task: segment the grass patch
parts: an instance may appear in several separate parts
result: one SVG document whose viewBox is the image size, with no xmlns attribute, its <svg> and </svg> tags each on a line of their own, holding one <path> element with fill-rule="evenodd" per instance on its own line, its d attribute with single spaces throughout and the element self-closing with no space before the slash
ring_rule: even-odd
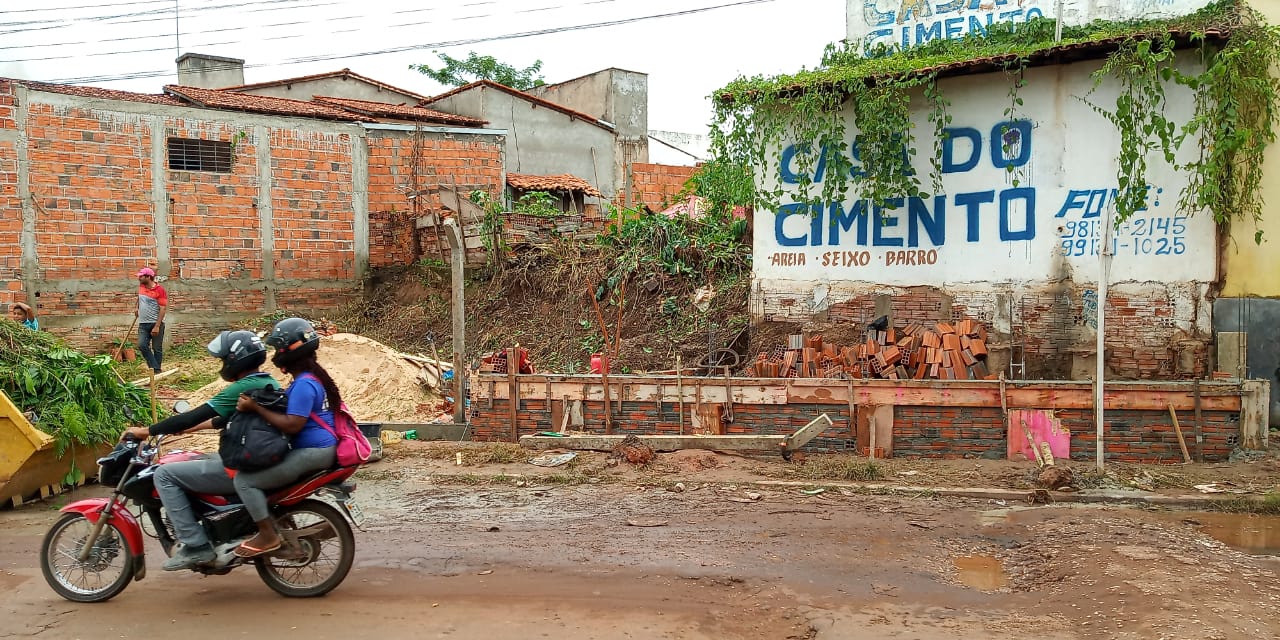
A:
<svg viewBox="0 0 1280 640">
<path fill-rule="evenodd" d="M 1257 500 L 1241 497 L 1210 501 L 1205 510 L 1229 513 L 1265 515 L 1280 515 L 1280 493 L 1268 493 L 1263 496 L 1261 500 Z"/>
<path fill-rule="evenodd" d="M 798 466 L 798 475 L 805 478 L 816 479 L 853 481 L 873 481 L 885 479 L 886 475 L 884 467 L 879 463 L 864 458 L 844 455 L 830 455 L 832 456 L 811 457 L 807 458 L 804 463 Z"/>
</svg>

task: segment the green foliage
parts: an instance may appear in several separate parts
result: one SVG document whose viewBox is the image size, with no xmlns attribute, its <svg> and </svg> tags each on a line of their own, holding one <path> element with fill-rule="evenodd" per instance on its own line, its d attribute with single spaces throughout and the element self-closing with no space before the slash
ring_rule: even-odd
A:
<svg viewBox="0 0 1280 640">
<path fill-rule="evenodd" d="M 55 437 L 59 456 L 72 444 L 93 445 L 114 442 L 128 423 L 125 413 L 126 407 L 139 417 L 150 417 L 150 400 L 143 388 L 122 384 L 114 371 L 110 355 L 87 356 L 66 346 L 62 341 L 48 333 L 31 331 L 8 320 L 1 320 L 0 325 L 0 386 L 21 410 L 35 412 L 39 417 L 39 428 Z"/>
<path fill-rule="evenodd" d="M 486 251 L 486 260 L 489 266 L 500 265 L 508 249 L 503 230 L 503 220 L 504 206 L 502 200 L 494 197 L 488 192 L 483 190 L 471 191 L 468 197 L 471 201 L 484 209 L 484 215 L 481 226 L 481 235 Z"/>
<path fill-rule="evenodd" d="M 1154 152 L 1173 164 L 1177 148 L 1189 138 L 1200 146 L 1197 160 L 1177 167 L 1189 172 L 1191 180 L 1180 196 L 1180 207 L 1190 211 L 1208 210 L 1220 224 L 1237 217 L 1256 221 L 1261 215 L 1262 155 L 1275 136 L 1277 82 L 1269 73 L 1280 61 L 1280 30 L 1264 24 L 1257 13 L 1236 0 L 1220 0 L 1188 16 L 1165 20 L 1103 21 L 1063 28 L 1061 41 L 1054 41 L 1055 20 L 1040 17 L 1024 23 L 1001 23 L 958 39 L 936 39 L 908 49 L 851 42 L 829 46 L 818 68 L 776 77 L 742 77 L 716 92 L 711 140 L 714 156 L 725 164 L 780 167 L 782 148 L 794 143 L 798 150 L 794 162 L 801 180 L 791 197 L 798 201 L 843 200 L 850 186 L 881 207 L 891 198 L 922 195 L 921 179 L 905 166 L 915 152 L 910 109 L 912 99 L 924 99 L 934 132 L 930 188 L 941 190 L 940 164 L 944 129 L 951 122 L 946 99 L 937 88 L 937 70 L 947 65 L 980 59 L 1003 67 L 1011 82 L 1005 119 L 1015 119 L 1022 105 L 1023 72 L 1031 58 L 1056 47 L 1119 42 L 1095 77 L 1098 84 L 1113 78 L 1122 89 L 1114 107 L 1089 103 L 1119 131 L 1121 142 L 1118 172 L 1117 224 L 1147 205 L 1147 161 Z M 1194 92 L 1195 115 L 1181 125 L 1165 117 L 1166 89 L 1172 83 L 1184 85 Z M 1186 76 L 1174 68 L 1174 34 L 1189 34 L 1206 67 L 1200 75 Z M 774 207 L 783 194 L 779 172 L 758 175 L 753 201 Z M 862 170 L 850 176 L 844 110 L 851 107 Z M 818 195 L 807 178 L 820 163 L 825 163 L 825 178 Z M 1210 29 L 1230 34 L 1221 50 L 1204 36 Z M 1011 131 L 1005 131 L 1005 151 L 1019 143 Z M 1015 186 L 1026 177 L 1012 168 Z"/>
<path fill-rule="evenodd" d="M 551 218 L 563 216 L 566 212 L 560 208 L 559 199 L 548 192 L 542 191 L 531 191 L 525 193 L 518 198 L 513 205 L 513 212 L 540 217 Z"/>
<path fill-rule="evenodd" d="M 714 272 L 722 276 L 730 277 L 750 270 L 750 239 L 746 237 L 746 221 L 725 215 L 707 215 L 698 220 L 685 215 L 670 217 L 657 214 L 630 212 L 621 225 L 613 224 L 597 238 L 601 244 L 615 250 L 616 256 L 609 278 L 610 282 L 617 282 L 637 274 L 664 273 L 669 276 L 684 277 Z"/>
<path fill-rule="evenodd" d="M 464 61 L 440 52 L 432 51 L 444 63 L 439 69 L 423 64 L 411 64 L 409 68 L 424 74 L 442 84 L 453 86 L 462 86 L 477 80 L 489 80 L 519 90 L 525 90 L 546 84 L 540 72 L 543 63 L 540 59 L 524 69 L 518 69 L 508 64 L 500 62 L 491 56 L 481 56 L 472 50 Z"/>
<path fill-rule="evenodd" d="M 706 199 L 710 206 L 710 214 L 717 216 L 729 216 L 735 206 L 749 207 L 753 204 L 755 189 L 755 182 L 750 166 L 717 158 L 702 164 L 691 176 L 687 182 L 681 196 L 693 194 Z"/>
</svg>

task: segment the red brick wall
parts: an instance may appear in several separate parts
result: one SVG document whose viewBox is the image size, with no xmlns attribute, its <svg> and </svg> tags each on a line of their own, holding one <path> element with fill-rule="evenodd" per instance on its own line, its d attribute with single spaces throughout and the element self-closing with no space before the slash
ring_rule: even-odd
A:
<svg viewBox="0 0 1280 640">
<path fill-rule="evenodd" d="M 1003 460 L 1007 450 L 1007 435 L 1000 407 L 894 406 L 893 443 L 894 457 L 977 457 L 995 450 Z M 724 434 L 786 435 L 794 432 L 821 413 L 827 413 L 834 425 L 805 447 L 810 451 L 856 451 L 868 443 L 859 443 L 852 430 L 848 405 L 795 403 L 791 404 L 733 404 L 733 422 L 724 422 Z M 1183 460 L 1168 411 L 1108 410 L 1107 417 L 1106 453 L 1108 460 L 1123 462 L 1175 463 Z M 681 431 L 677 402 L 656 403 L 636 401 L 612 402 L 614 434 L 676 435 Z M 1238 414 L 1221 411 L 1202 412 L 1205 461 L 1226 460 L 1236 445 L 1240 427 Z M 483 398 L 471 402 L 473 438 L 477 440 L 511 441 L 509 401 Z M 1071 460 L 1093 460 L 1096 442 L 1092 410 L 1058 410 L 1056 414 L 1071 433 Z M 521 400 L 517 414 L 518 436 L 559 429 L 561 425 L 552 423 L 545 398 Z M 592 433 L 604 433 L 604 407 L 602 401 L 584 401 L 582 410 L 585 428 Z M 1193 433 L 1185 423 L 1182 427 L 1190 450 L 1195 456 Z M 691 433 L 688 414 L 684 422 L 685 434 Z M 694 405 L 685 402 L 686 414 Z M 497 384 L 506 384 L 502 376 Z"/>
<path fill-rule="evenodd" d="M 443 210 L 437 194 L 425 194 L 416 200 L 408 197 L 413 190 L 426 191 L 438 186 L 456 187 L 463 198 L 472 190 L 484 190 L 496 195 L 503 192 L 503 137 L 487 135 L 465 135 L 422 132 L 417 152 L 419 157 L 415 163 L 414 132 L 370 131 L 367 137 L 369 152 L 369 187 L 370 267 L 408 264 L 423 256 L 415 256 L 414 233 L 420 233 L 418 244 L 424 256 L 438 257 L 434 233 L 415 231 L 415 218 Z M 415 164 L 417 168 L 417 185 L 413 185 Z"/>
<path fill-rule="evenodd" d="M 631 187 L 632 199 L 635 207 L 646 206 L 655 211 L 660 211 L 673 202 L 691 175 L 696 171 L 698 167 L 665 165 L 644 163 L 634 163 L 632 167 L 632 183 Z"/>
<path fill-rule="evenodd" d="M 267 127 L 265 139 L 239 114 L 196 109 L 163 118 L 163 130 L 153 130 L 154 116 L 134 113 L 142 103 L 119 103 L 121 108 L 77 106 L 73 98 L 29 91 L 23 122 L 14 123 L 10 84 L 0 82 L 0 126 L 25 126 L 28 141 L 26 170 L 34 201 L 38 274 L 20 274 L 22 206 L 16 197 L 16 149 L 0 142 L 0 206 L 6 214 L 0 221 L 0 271 L 8 282 L 5 298 L 23 297 L 21 277 L 35 278 L 39 294 L 36 304 L 43 325 L 85 347 L 121 334 L 123 326 L 68 327 L 88 316 L 111 316 L 127 322 L 137 302 L 133 274 L 141 265 L 160 266 L 153 192 L 155 170 L 168 199 L 169 281 L 172 339 L 182 340 L 192 330 L 228 322 L 211 316 L 229 314 L 232 318 L 260 315 L 270 311 L 273 289 L 275 308 L 320 312 L 341 306 L 356 286 L 353 137 L 331 122 L 281 121 L 281 127 Z M 235 152 L 230 173 L 175 171 L 152 166 L 153 140 L 157 136 L 233 141 Z M 259 207 L 270 202 L 275 280 L 266 281 Z M 271 185 L 263 185 L 258 158 L 264 144 L 269 146 Z M 325 281 L 299 289 L 295 282 Z"/>
<path fill-rule="evenodd" d="M 25 301 L 25 296 L 22 292 L 21 273 L 21 248 L 20 241 L 23 217 L 18 192 L 18 171 L 16 151 L 13 143 L 0 140 L 0 279 L 6 283 L 0 293 L 0 303 L 6 304 L 16 301 Z M 13 118 L 14 100 L 11 82 L 0 80 L 0 130 L 12 130 L 16 127 Z"/>
</svg>

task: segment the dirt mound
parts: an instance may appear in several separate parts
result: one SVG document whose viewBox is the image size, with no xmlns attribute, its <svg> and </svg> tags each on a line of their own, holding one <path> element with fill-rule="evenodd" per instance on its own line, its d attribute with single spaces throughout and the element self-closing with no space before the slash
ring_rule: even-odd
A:
<svg viewBox="0 0 1280 640">
<path fill-rule="evenodd" d="M 320 362 L 333 377 L 342 392 L 343 398 L 357 419 L 363 421 L 397 421 L 402 422 L 425 421 L 436 416 L 432 408 L 437 398 L 425 389 L 417 380 L 418 369 L 398 355 L 396 351 L 370 338 L 353 334 L 339 333 L 322 339 L 318 357 Z M 218 380 L 186 395 L 193 406 L 206 401 L 229 384 Z M 286 383 L 286 378 L 268 361 L 263 369 Z"/>
<path fill-rule="evenodd" d="M 719 455 L 712 451 L 702 450 L 686 449 L 662 455 L 662 463 L 684 472 L 695 472 L 717 468 L 723 466 Z"/>
<path fill-rule="evenodd" d="M 619 444 L 612 451 L 612 456 L 623 459 L 634 465 L 641 466 L 646 465 L 653 460 L 654 454 L 652 449 L 641 441 L 634 434 L 630 434 Z"/>
</svg>

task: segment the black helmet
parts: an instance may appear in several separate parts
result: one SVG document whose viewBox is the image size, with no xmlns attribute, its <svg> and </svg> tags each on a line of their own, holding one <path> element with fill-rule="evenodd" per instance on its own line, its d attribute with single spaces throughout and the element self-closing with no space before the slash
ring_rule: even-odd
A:
<svg viewBox="0 0 1280 640">
<path fill-rule="evenodd" d="M 290 364 L 309 354 L 314 354 L 319 347 L 320 337 L 311 323 L 305 319 L 296 317 L 282 320 L 275 324 L 271 332 L 266 338 L 265 342 L 277 351 L 272 361 L 278 366 Z"/>
<path fill-rule="evenodd" d="M 258 336 L 249 331 L 240 330 L 238 331 L 223 331 L 207 345 L 207 350 L 211 355 L 222 360 L 223 365 L 219 373 L 224 380 L 234 381 L 239 374 L 256 369 L 266 362 L 266 348 Z"/>
</svg>

